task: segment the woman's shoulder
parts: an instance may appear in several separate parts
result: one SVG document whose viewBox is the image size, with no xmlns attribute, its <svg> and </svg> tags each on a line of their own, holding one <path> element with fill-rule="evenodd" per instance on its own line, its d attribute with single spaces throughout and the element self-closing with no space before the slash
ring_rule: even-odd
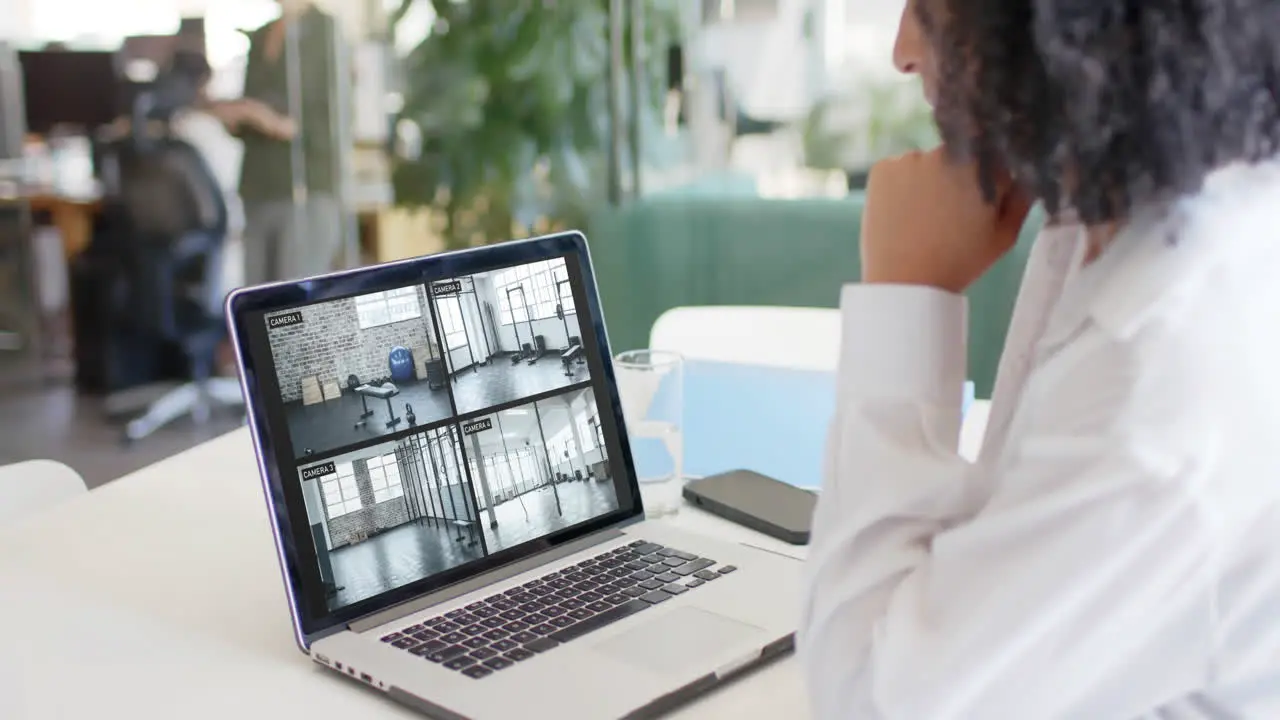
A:
<svg viewBox="0 0 1280 720">
<path fill-rule="evenodd" d="M 1064 385 L 1074 407 L 1101 402 L 1106 415 L 1089 414 L 1090 423 L 1114 428 L 1181 429 L 1165 441 L 1189 428 L 1199 437 L 1203 427 L 1221 428 L 1252 415 L 1257 422 L 1274 423 L 1273 433 L 1280 434 L 1280 385 L 1273 368 L 1280 367 L 1280 232 L 1280 173 L 1260 166 L 1235 170 L 1199 194 L 1134 219 L 1097 260 L 1079 271 L 1056 312 L 1040 349 L 1043 358 L 1054 357 L 1044 381 Z"/>
<path fill-rule="evenodd" d="M 1111 246 L 1084 273 L 1093 286 L 1088 309 L 1095 322 L 1118 340 L 1129 339 L 1154 326 L 1213 334 L 1213 328 L 1201 324 L 1210 318 L 1245 317 L 1280 300 L 1280 187 L 1280 161 L 1226 168 L 1212 175 L 1202 191 L 1138 214 L 1118 233 Z"/>
</svg>

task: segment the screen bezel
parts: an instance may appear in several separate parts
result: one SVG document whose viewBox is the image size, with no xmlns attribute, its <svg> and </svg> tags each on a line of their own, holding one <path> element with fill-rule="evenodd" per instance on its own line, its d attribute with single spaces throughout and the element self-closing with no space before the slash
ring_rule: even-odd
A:
<svg viewBox="0 0 1280 720">
<path fill-rule="evenodd" d="M 307 649 L 312 642 L 359 619 L 465 581 L 608 528 L 626 524 L 643 515 L 643 507 L 618 393 L 610 348 L 586 240 L 580 232 L 569 232 L 407 260 L 295 281 L 237 290 L 226 301 L 227 318 L 239 363 L 249 423 L 298 643 Z M 265 314 L 311 304 L 407 286 L 430 283 L 558 257 L 576 265 L 581 294 L 579 315 L 584 345 L 596 351 L 588 353 L 589 371 L 617 492 L 618 509 L 609 513 L 334 611 L 316 612 L 315 601 L 320 576 L 300 485 L 296 481 L 298 461 L 271 398 L 278 390 L 270 352 L 251 352 L 266 345 Z M 289 494 L 285 481 L 292 481 L 297 492 Z"/>
</svg>

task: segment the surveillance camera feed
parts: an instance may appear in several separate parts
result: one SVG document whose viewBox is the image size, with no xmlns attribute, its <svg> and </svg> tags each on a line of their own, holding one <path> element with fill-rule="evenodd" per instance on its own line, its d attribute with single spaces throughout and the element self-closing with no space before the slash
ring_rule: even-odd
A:
<svg viewBox="0 0 1280 720">
<path fill-rule="evenodd" d="M 563 257 L 266 314 L 267 341 L 320 577 L 331 612 L 616 511 L 619 503 L 577 309 L 579 291 Z"/>
</svg>

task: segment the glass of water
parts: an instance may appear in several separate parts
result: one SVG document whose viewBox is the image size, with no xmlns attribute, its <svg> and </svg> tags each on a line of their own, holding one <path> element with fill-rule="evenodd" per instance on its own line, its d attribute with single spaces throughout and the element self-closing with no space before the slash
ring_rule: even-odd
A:
<svg viewBox="0 0 1280 720">
<path fill-rule="evenodd" d="M 683 449 L 684 359 L 676 353 L 643 349 L 621 353 L 615 360 L 615 371 L 623 410 L 647 517 L 659 518 L 676 514 L 683 502 Z"/>
</svg>

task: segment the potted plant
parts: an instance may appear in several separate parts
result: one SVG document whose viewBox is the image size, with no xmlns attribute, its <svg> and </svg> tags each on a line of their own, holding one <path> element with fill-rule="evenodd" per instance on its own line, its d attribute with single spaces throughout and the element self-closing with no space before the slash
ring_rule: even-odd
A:
<svg viewBox="0 0 1280 720">
<path fill-rule="evenodd" d="M 848 175 L 850 190 L 863 189 L 871 166 L 878 159 L 914 150 L 935 147 L 940 141 L 932 112 L 916 85 L 901 81 L 869 82 L 848 95 L 828 97 L 815 104 L 802 126 L 807 165 L 820 169 L 844 169 Z"/>
<path fill-rule="evenodd" d="M 608 0 L 512 0 L 496 2 L 457 0 L 405 0 L 392 17 L 393 24 L 416 3 L 431 3 L 436 17 L 434 29 L 401 60 L 403 107 L 396 121 L 401 135 L 411 136 L 414 149 L 395 159 L 392 178 L 398 206 L 432 210 L 447 248 L 462 247 L 505 239 L 516 235 L 582 225 L 591 203 L 604 202 L 606 156 L 611 133 L 608 88 L 610 57 Z M 640 94 L 646 105 L 622 117 L 660 113 L 665 79 L 665 48 L 678 32 L 678 14 L 673 0 L 631 0 L 644 3 L 644 44 L 649 48 L 642 74 L 652 85 Z M 617 89 L 624 103 L 630 93 Z M 622 47 L 624 62 L 633 55 Z M 632 40 L 629 26 L 623 43 Z"/>
</svg>

